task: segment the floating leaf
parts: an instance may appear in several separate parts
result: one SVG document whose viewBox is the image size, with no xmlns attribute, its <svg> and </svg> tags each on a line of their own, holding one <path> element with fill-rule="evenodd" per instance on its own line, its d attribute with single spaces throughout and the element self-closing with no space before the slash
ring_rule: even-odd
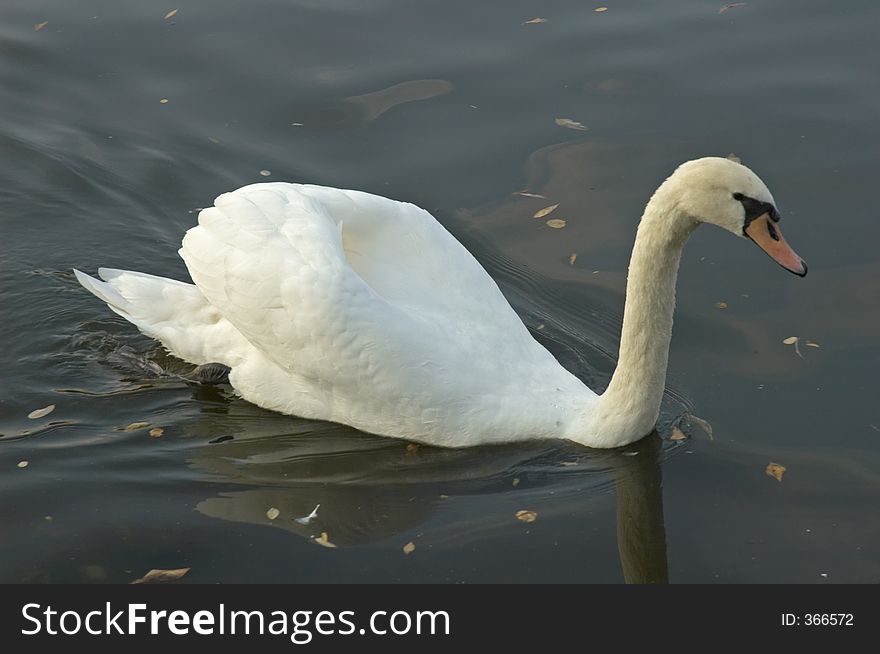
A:
<svg viewBox="0 0 880 654">
<path fill-rule="evenodd" d="M 45 28 L 49 23 L 49 21 L 44 21 L 34 25 L 34 31 L 39 31 Z"/>
<path fill-rule="evenodd" d="M 518 478 L 514 478 L 512 481 L 512 485 L 513 487 L 517 487 L 520 483 L 520 479 Z"/>
<path fill-rule="evenodd" d="M 17 467 L 20 468 L 25 468 L 29 465 L 29 461 L 26 460 L 22 460 L 17 463 Z"/>
<path fill-rule="evenodd" d="M 808 339 L 805 343 L 806 346 L 816 348 L 820 348 L 821 346 L 817 343 L 813 341 Z"/>
<path fill-rule="evenodd" d="M 271 171 L 264 169 L 262 170 L 260 170 L 259 173 L 262 176 L 267 177 L 271 175 Z"/>
<path fill-rule="evenodd" d="M 168 20 L 173 17 L 176 16 L 179 10 L 177 9 L 173 9 L 166 13 L 164 17 L 164 20 Z"/>
<path fill-rule="evenodd" d="M 726 4 L 719 9 L 719 13 L 723 13 L 731 9 L 732 9 L 744 6 L 748 3 L 745 2 L 736 2 L 732 3 Z"/>
<path fill-rule="evenodd" d="M 538 17 L 537 17 L 530 19 L 523 22 L 522 25 L 537 24 L 539 24 L 547 22 L 547 19 Z"/>
<path fill-rule="evenodd" d="M 546 225 L 552 228 L 556 229 L 560 229 L 565 227 L 567 223 L 564 219 L 551 219 L 546 221 Z"/>
<path fill-rule="evenodd" d="M 280 510 L 275 507 L 271 507 L 266 511 L 266 515 L 269 520 L 276 520 L 280 515 Z"/>
<path fill-rule="evenodd" d="M 150 426 L 150 423 L 146 422 L 134 422 L 125 426 L 116 428 L 115 431 L 135 431 L 139 430 L 144 429 Z"/>
<path fill-rule="evenodd" d="M 546 216 L 553 212 L 559 205 L 559 203 L 557 203 L 544 208 L 536 212 L 533 216 L 533 218 L 541 218 Z"/>
<path fill-rule="evenodd" d="M 47 406 L 30 412 L 27 416 L 30 419 L 38 419 L 43 417 L 53 412 L 56 408 L 54 404 L 51 404 Z"/>
<path fill-rule="evenodd" d="M 766 475 L 774 478 L 778 481 L 781 482 L 784 474 L 787 468 L 779 464 L 774 462 L 770 462 L 767 466 L 765 470 Z"/>
<path fill-rule="evenodd" d="M 327 548 L 336 548 L 336 545 L 329 541 L 328 532 L 322 532 L 320 536 L 316 538 L 313 538 L 313 542 Z"/>
<path fill-rule="evenodd" d="M 729 305 L 725 302 L 721 301 L 716 303 L 715 302 L 715 307 L 719 309 L 726 309 Z"/>
<path fill-rule="evenodd" d="M 537 512 L 529 510 L 518 510 L 515 515 L 516 519 L 522 522 L 528 523 L 532 523 L 536 520 L 538 515 Z"/>
<path fill-rule="evenodd" d="M 573 467 L 578 465 L 578 461 L 574 460 L 576 461 L 564 461 L 560 463 L 560 466 L 565 467 Z"/>
<path fill-rule="evenodd" d="M 408 555 L 412 553 L 416 548 L 415 544 L 411 541 L 410 541 L 403 546 L 403 552 Z"/>
<path fill-rule="evenodd" d="M 798 336 L 792 336 L 790 337 L 784 338 L 782 342 L 787 345 L 791 345 L 795 344 L 798 340 Z"/>
<path fill-rule="evenodd" d="M 677 426 L 673 426 L 671 435 L 669 440 L 676 441 L 682 441 L 687 440 L 686 434 Z"/>
<path fill-rule="evenodd" d="M 313 510 L 311 511 L 309 515 L 303 517 L 295 518 L 295 522 L 304 525 L 308 525 L 313 519 L 317 517 L 317 512 L 321 505 L 317 504 Z"/>
<path fill-rule="evenodd" d="M 608 8 L 603 6 L 604 7 L 598 7 L 594 9 L 594 12 L 601 13 L 607 12 Z"/>
<path fill-rule="evenodd" d="M 166 98 L 163 98 L 159 100 L 160 105 L 161 104 L 166 104 L 170 101 Z"/>
<path fill-rule="evenodd" d="M 406 450 L 407 454 L 415 454 L 419 449 L 419 444 L 415 443 L 408 443 L 406 446 Z"/>
<path fill-rule="evenodd" d="M 526 191 L 517 191 L 513 194 L 522 196 L 527 197 L 542 199 L 547 199 L 544 195 L 533 193 Z"/>
<path fill-rule="evenodd" d="M 152 428 L 148 433 L 149 437 L 153 438 L 157 438 L 161 437 L 164 433 L 164 428 L 160 427 Z"/>
<path fill-rule="evenodd" d="M 575 263 L 577 259 L 577 253 L 572 253 L 569 257 L 569 264 L 573 266 Z"/>
<path fill-rule="evenodd" d="M 160 582 L 166 582 L 179 580 L 191 570 L 190 567 L 177 569 L 152 569 L 142 577 L 131 582 L 131 584 L 151 583 Z"/>
<path fill-rule="evenodd" d="M 556 125 L 567 128 L 582 131 L 586 131 L 589 129 L 581 123 L 568 118 L 556 118 L 554 122 Z"/>
</svg>

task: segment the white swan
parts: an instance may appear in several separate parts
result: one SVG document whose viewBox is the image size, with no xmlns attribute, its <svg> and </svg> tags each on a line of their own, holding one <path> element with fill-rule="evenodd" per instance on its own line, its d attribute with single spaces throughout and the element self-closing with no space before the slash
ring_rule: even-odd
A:
<svg viewBox="0 0 880 654">
<path fill-rule="evenodd" d="M 630 263 L 618 366 L 605 393 L 597 396 L 535 341 L 486 271 L 430 214 L 416 206 L 357 191 L 284 183 L 256 183 L 219 196 L 186 234 L 179 251 L 196 285 L 135 272 L 99 268 L 100 281 L 75 270 L 79 282 L 147 335 L 160 341 L 171 353 L 194 364 L 221 363 L 230 368 L 228 381 L 242 397 L 262 407 L 288 414 L 348 424 L 366 432 L 451 447 L 534 439 L 565 438 L 592 447 L 617 447 L 635 441 L 653 430 L 661 402 L 671 335 L 675 285 L 682 247 L 700 222 L 712 223 L 755 242 L 780 264 L 800 277 L 807 267 L 781 237 L 774 200 L 763 182 L 748 168 L 727 159 L 711 157 L 684 163 L 654 192 L 640 222 Z"/>
</svg>

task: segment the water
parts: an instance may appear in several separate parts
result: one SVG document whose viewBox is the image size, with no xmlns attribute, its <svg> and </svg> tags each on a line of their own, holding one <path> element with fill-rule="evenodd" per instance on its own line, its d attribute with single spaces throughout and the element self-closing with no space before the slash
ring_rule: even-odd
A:
<svg viewBox="0 0 880 654">
<path fill-rule="evenodd" d="M 3 395 L 0 401 L 0 582 L 128 582 L 152 568 L 192 567 L 185 582 L 500 582 L 877 582 L 880 578 L 880 529 L 874 516 L 880 487 L 880 415 L 876 403 L 880 291 L 874 185 L 878 146 L 877 7 L 875 2 L 757 1 L 719 13 L 720 1 L 606 2 L 607 13 L 573 0 L 486 3 L 373 0 L 140 3 L 7 0 L 0 9 L 0 190 Z M 811 266 L 803 281 L 783 272 L 751 245 L 707 227 L 697 233 L 684 252 L 668 385 L 659 434 L 619 452 L 593 452 L 558 442 L 448 452 L 360 434 L 351 429 L 271 414 L 217 389 L 197 389 L 168 374 L 187 370 L 75 284 L 69 269 L 110 265 L 187 279 L 176 251 L 182 234 L 218 193 L 261 180 L 288 180 L 356 188 L 415 202 L 433 212 L 487 266 L 537 337 L 589 384 L 601 389 L 612 372 L 622 309 L 625 268 L 638 215 L 654 188 L 681 160 L 733 151 L 769 184 L 784 216 L 786 237 Z M 714 440 L 685 418 L 686 442 L 671 441 L 672 423 L 690 412 L 712 423 Z M 554 231 L 530 216 L 551 201 L 568 226 Z M 160 438 L 118 429 L 139 420 L 165 429 Z M 764 474 L 771 460 L 788 468 L 780 483 Z M 29 411 L 52 403 L 58 408 L 44 419 L 28 420 Z M 586 132 L 556 126 L 556 117 L 582 122 Z M 521 509 L 538 513 L 533 523 L 516 520 Z M 524 188 L 549 200 L 511 195 Z M 317 519 L 297 523 L 320 503 Z M 799 354 L 782 340 L 799 336 Z M 324 531 L 335 549 L 315 544 Z"/>
</svg>

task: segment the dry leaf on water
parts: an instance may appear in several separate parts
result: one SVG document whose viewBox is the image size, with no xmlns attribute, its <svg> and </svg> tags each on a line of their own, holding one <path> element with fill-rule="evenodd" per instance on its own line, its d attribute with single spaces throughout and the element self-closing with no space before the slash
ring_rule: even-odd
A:
<svg viewBox="0 0 880 654">
<path fill-rule="evenodd" d="M 30 419 L 38 419 L 43 417 L 51 413 L 55 409 L 55 405 L 52 404 L 47 406 L 30 412 L 27 416 Z"/>
<path fill-rule="evenodd" d="M 514 478 L 512 481 L 512 485 L 513 487 L 517 487 L 520 483 L 520 479 L 518 478 Z"/>
<path fill-rule="evenodd" d="M 48 25 L 49 21 L 44 21 L 34 25 L 34 31 L 39 31 L 46 27 Z"/>
<path fill-rule="evenodd" d="M 144 429 L 150 426 L 150 423 L 146 422 L 134 422 L 124 426 L 115 428 L 116 431 L 135 431 L 139 430 Z"/>
<path fill-rule="evenodd" d="M 544 195 L 533 193 L 526 191 L 517 191 L 512 194 L 531 198 L 546 199 Z"/>
<path fill-rule="evenodd" d="M 180 579 L 188 573 L 192 569 L 188 567 L 177 569 L 152 569 L 142 577 L 131 582 L 131 584 L 135 584 L 161 582 L 175 581 Z"/>
<path fill-rule="evenodd" d="M 516 519 L 522 522 L 528 523 L 532 523 L 536 520 L 538 515 L 537 512 L 529 510 L 518 510 L 515 515 Z"/>
<path fill-rule="evenodd" d="M 178 14 L 179 9 L 174 9 L 165 14 L 164 19 L 164 20 L 168 20 Z"/>
<path fill-rule="evenodd" d="M 725 302 L 722 301 L 720 302 L 715 303 L 715 307 L 719 309 L 726 309 L 729 305 Z"/>
<path fill-rule="evenodd" d="M 554 122 L 556 125 L 567 128 L 582 131 L 586 131 L 589 129 L 581 123 L 568 118 L 556 118 Z"/>
<path fill-rule="evenodd" d="M 559 203 L 545 207 L 536 212 L 533 216 L 535 218 L 541 218 L 546 216 L 553 212 L 559 205 Z"/>
<path fill-rule="evenodd" d="M 28 466 L 30 461 L 24 460 L 17 462 L 17 467 L 20 468 L 24 468 Z"/>
<path fill-rule="evenodd" d="M 164 433 L 164 428 L 158 427 L 151 429 L 148 433 L 149 437 L 153 438 L 157 438 L 161 437 Z"/>
<path fill-rule="evenodd" d="M 160 105 L 161 104 L 166 104 L 170 101 L 166 98 L 163 98 L 159 100 Z"/>
<path fill-rule="evenodd" d="M 598 7 L 594 9 L 594 12 L 601 13 L 607 12 L 608 8 L 603 6 L 604 7 Z"/>
<path fill-rule="evenodd" d="M 732 9 L 744 6 L 748 3 L 745 2 L 736 2 L 732 3 L 726 4 L 719 9 L 719 13 L 723 13 L 731 9 Z"/>
<path fill-rule="evenodd" d="M 418 452 L 419 448 L 419 444 L 415 443 L 408 443 L 406 446 L 406 450 L 407 454 L 414 454 Z"/>
<path fill-rule="evenodd" d="M 321 534 L 319 537 L 313 538 L 313 542 L 327 548 L 336 548 L 337 546 L 333 543 L 329 541 L 329 537 L 327 532 L 321 532 Z"/>
<path fill-rule="evenodd" d="M 280 515 L 280 510 L 275 507 L 271 507 L 266 511 L 266 515 L 269 520 L 276 520 Z"/>
<path fill-rule="evenodd" d="M 409 554 L 413 552 L 416 548 L 415 544 L 411 541 L 404 545 L 402 549 L 405 554 Z"/>
<path fill-rule="evenodd" d="M 808 339 L 807 341 L 806 339 L 805 345 L 809 347 L 817 348 L 821 347 L 819 344 L 813 341 Z"/>
<path fill-rule="evenodd" d="M 567 223 L 564 219 L 551 219 L 546 221 L 546 225 L 552 228 L 556 229 L 560 229 L 565 227 Z"/>
<path fill-rule="evenodd" d="M 522 25 L 537 24 L 539 24 L 547 22 L 547 19 L 538 17 L 537 17 L 530 19 L 523 22 Z"/>
<path fill-rule="evenodd" d="M 259 173 L 262 176 L 267 177 L 271 175 L 271 171 L 270 171 L 266 169 L 262 169 L 264 170 L 260 170 Z"/>
<path fill-rule="evenodd" d="M 770 462 L 767 466 L 765 470 L 766 475 L 774 478 L 778 481 L 781 482 L 784 474 L 786 470 L 786 467 L 774 462 Z"/>
<path fill-rule="evenodd" d="M 577 253 L 572 253 L 569 257 L 569 263 L 570 265 L 574 265 L 577 259 Z"/>
<path fill-rule="evenodd" d="M 682 441 L 687 440 L 687 436 L 684 433 L 679 427 L 673 426 L 671 435 L 669 440 L 676 441 Z"/>
</svg>

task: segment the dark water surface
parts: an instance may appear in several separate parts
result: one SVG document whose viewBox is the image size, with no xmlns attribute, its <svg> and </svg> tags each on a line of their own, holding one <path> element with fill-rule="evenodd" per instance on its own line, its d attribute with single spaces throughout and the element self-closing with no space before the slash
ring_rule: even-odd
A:
<svg viewBox="0 0 880 654">
<path fill-rule="evenodd" d="M 722 1 L 605 1 L 606 13 L 580 1 L 277 0 L 176 2 L 7 0 L 0 5 L 0 330 L 0 582 L 128 582 L 152 568 L 190 567 L 189 582 L 478 581 L 880 582 L 880 408 L 878 401 L 880 274 L 876 196 L 880 100 L 880 5 L 874 1 L 756 0 L 720 13 Z M 667 398 L 658 434 L 622 451 L 594 452 L 561 442 L 449 451 L 368 436 L 347 428 L 271 414 L 219 390 L 194 388 L 169 374 L 188 370 L 77 285 L 69 270 L 110 266 L 188 279 L 175 250 L 198 210 L 223 191 L 268 178 L 356 188 L 422 204 L 464 241 L 496 278 L 535 335 L 584 380 L 602 389 L 613 369 L 622 310 L 625 269 L 638 217 L 653 188 L 684 159 L 735 152 L 769 184 L 784 215 L 786 236 L 811 267 L 803 281 L 783 272 L 754 247 L 711 228 L 700 229 L 686 249 L 682 265 Z M 690 440 L 670 441 L 673 421 L 690 412 L 712 423 L 714 441 L 687 418 L 680 423 Z M 565 229 L 549 229 L 531 214 L 557 201 Z M 161 437 L 119 429 L 136 421 L 165 429 Z M 764 473 L 771 460 L 787 468 L 781 483 Z M 578 121 L 588 132 L 559 127 L 556 118 Z M 52 403 L 52 414 L 28 420 L 28 412 Z M 318 517 L 306 525 L 296 521 L 319 504 Z M 514 518 L 521 509 L 538 513 L 531 524 Z M 324 531 L 335 549 L 313 542 Z M 523 188 L 548 200 L 512 195 Z M 799 336 L 798 351 L 783 339 Z"/>
</svg>

